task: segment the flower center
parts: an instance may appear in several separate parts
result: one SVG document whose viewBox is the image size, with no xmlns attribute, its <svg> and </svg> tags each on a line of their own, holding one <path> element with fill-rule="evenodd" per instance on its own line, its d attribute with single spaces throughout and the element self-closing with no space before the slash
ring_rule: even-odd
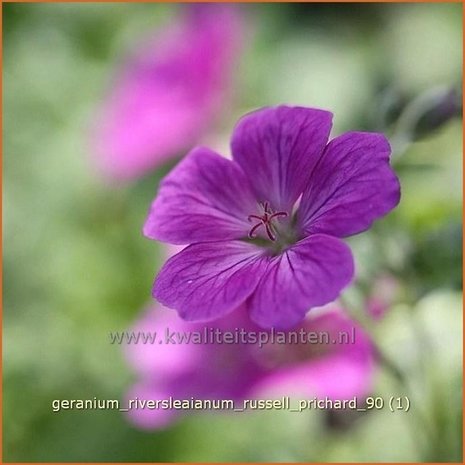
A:
<svg viewBox="0 0 465 465">
<path fill-rule="evenodd" d="M 248 221 L 250 222 L 255 221 L 256 223 L 249 232 L 248 236 L 252 239 L 256 237 L 257 230 L 263 227 L 269 239 L 274 242 L 277 238 L 276 233 L 276 226 L 273 222 L 276 218 L 283 217 L 287 217 L 288 213 L 283 211 L 273 212 L 270 207 L 269 202 L 265 202 L 261 204 L 263 209 L 263 213 L 261 216 L 257 215 L 248 215 Z"/>
</svg>

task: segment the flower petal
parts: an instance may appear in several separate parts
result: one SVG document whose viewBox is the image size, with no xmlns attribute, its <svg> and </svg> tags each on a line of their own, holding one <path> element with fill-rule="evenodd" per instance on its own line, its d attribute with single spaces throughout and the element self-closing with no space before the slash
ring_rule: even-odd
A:
<svg viewBox="0 0 465 465">
<path fill-rule="evenodd" d="M 249 178 L 254 188 L 259 201 L 269 201 L 274 210 L 283 210 L 289 212 L 307 184 L 312 170 L 322 153 L 327 142 L 331 126 L 332 113 L 326 111 L 306 108 L 281 106 L 274 108 L 265 108 L 249 114 L 242 118 L 236 126 L 232 139 L 232 147 L 233 157 L 241 166 Z"/>
<path fill-rule="evenodd" d="M 255 386 L 255 394 L 261 398 L 268 392 L 272 392 L 278 396 L 296 394 L 310 398 L 314 396 L 321 398 L 327 397 L 332 400 L 344 400 L 368 394 L 372 386 L 375 364 L 375 352 L 369 336 L 357 322 L 352 320 L 339 310 L 333 310 L 323 314 L 307 318 L 299 328 L 304 330 L 308 334 L 328 334 L 330 343 L 322 345 L 310 345 L 306 344 L 304 349 L 309 352 L 309 360 L 300 360 L 285 366 L 274 369 Z M 315 351 L 313 357 L 311 351 Z"/>
<path fill-rule="evenodd" d="M 206 321 L 218 318 L 230 312 L 239 306 L 254 290 L 266 266 L 262 257 L 262 251 L 251 244 L 239 241 L 193 244 L 168 260 L 156 278 L 153 289 L 153 296 L 166 306 L 177 310 L 183 319 L 193 321 Z"/>
<path fill-rule="evenodd" d="M 165 338 L 172 334 L 180 334 L 197 329 L 194 324 L 183 321 L 174 310 L 165 308 L 159 304 L 148 309 L 135 324 L 129 333 L 134 336 L 132 343 L 128 343 L 125 348 L 125 355 L 130 365 L 137 374 L 147 380 L 156 379 L 162 375 L 164 380 L 171 379 L 191 370 L 195 370 L 202 361 L 204 356 L 204 352 L 201 345 L 184 343 L 176 344 L 166 344 Z"/>
<path fill-rule="evenodd" d="M 321 160 L 313 172 L 308 188 L 304 192 L 298 212 L 298 219 L 301 230 L 306 234 L 323 233 L 343 237 L 358 233 L 369 228 L 374 220 L 386 214 L 397 205 L 400 199 L 400 187 L 398 179 L 389 164 L 390 146 L 383 134 L 356 132 L 349 132 L 334 139 L 329 143 Z"/>
<path fill-rule="evenodd" d="M 300 322 L 304 317 L 306 312 L 313 307 L 323 305 L 334 300 L 353 277 L 354 269 L 352 254 L 348 246 L 338 239 L 321 234 L 316 234 L 302 240 L 279 256 L 272 259 L 255 291 L 248 301 L 251 320 L 263 327 L 289 328 Z"/>
<path fill-rule="evenodd" d="M 226 159 L 206 148 L 195 148 L 167 176 L 161 183 L 158 194 L 151 206 L 143 231 L 148 238 L 176 244 L 187 244 L 195 242 L 210 242 L 243 238 L 247 236 L 250 226 L 247 217 L 259 208 L 244 173 L 236 163 Z"/>
<path fill-rule="evenodd" d="M 92 138 L 92 145 L 97 164 L 102 174 L 117 181 L 137 178 L 169 159 L 179 156 L 187 147 L 191 147 L 207 132 L 226 104 L 232 85 L 232 78 L 239 56 L 242 31 L 242 17 L 234 5 L 208 4 L 194 4 L 180 6 L 181 14 L 171 20 L 168 27 L 140 44 L 117 77 L 115 85 L 104 104 Z"/>
<path fill-rule="evenodd" d="M 349 400 L 355 396 L 367 395 L 372 389 L 374 365 L 372 360 L 363 361 L 338 354 L 322 359 L 294 365 L 286 369 L 274 371 L 269 377 L 264 377 L 254 390 L 260 399 L 270 392 L 278 396 L 293 394 L 310 398 L 314 396 L 321 398 L 327 397 L 332 400 Z"/>
</svg>

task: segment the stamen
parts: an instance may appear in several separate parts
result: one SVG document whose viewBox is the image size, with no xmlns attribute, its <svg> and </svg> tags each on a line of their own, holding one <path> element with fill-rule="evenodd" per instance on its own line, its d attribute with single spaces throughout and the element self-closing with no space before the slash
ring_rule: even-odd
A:
<svg viewBox="0 0 465 465">
<path fill-rule="evenodd" d="M 249 238 L 253 238 L 255 237 L 254 234 L 257 229 L 263 225 L 263 223 L 259 223 L 257 224 L 250 230 L 249 235 L 248 233 Z"/>
<path fill-rule="evenodd" d="M 248 216 L 248 221 L 256 220 L 260 221 L 252 227 L 252 228 L 248 234 L 249 238 L 254 238 L 256 230 L 260 227 L 264 226 L 268 237 L 272 242 L 276 241 L 275 227 L 272 222 L 273 218 L 287 217 L 288 213 L 283 211 L 275 212 L 271 210 L 269 202 L 264 202 L 259 204 L 262 206 L 264 212 L 262 216 L 252 214 Z"/>
<path fill-rule="evenodd" d="M 272 232 L 271 227 L 272 226 L 268 223 L 265 224 L 267 234 L 271 241 L 275 241 L 276 239 L 276 235 Z"/>
<path fill-rule="evenodd" d="M 276 217 L 287 217 L 288 215 L 288 213 L 283 211 L 279 212 L 277 212 L 272 214 L 269 219 L 270 220 L 271 220 Z"/>
</svg>

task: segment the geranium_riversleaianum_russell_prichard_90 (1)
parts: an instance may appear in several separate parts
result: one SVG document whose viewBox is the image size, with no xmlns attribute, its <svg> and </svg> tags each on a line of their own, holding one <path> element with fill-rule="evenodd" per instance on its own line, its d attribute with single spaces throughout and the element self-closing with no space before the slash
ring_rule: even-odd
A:
<svg viewBox="0 0 465 465">
<path fill-rule="evenodd" d="M 204 147 L 194 148 L 161 182 L 158 193 L 151 206 L 143 230 L 146 237 L 168 243 L 188 246 L 167 261 L 155 279 L 152 294 L 163 305 L 176 309 L 183 319 L 191 321 L 210 321 L 225 315 L 244 303 L 251 319 L 261 327 L 289 328 L 299 323 L 311 308 L 324 305 L 336 299 L 342 290 L 353 279 L 354 265 L 351 250 L 341 239 L 367 230 L 376 219 L 385 215 L 397 205 L 400 199 L 400 184 L 389 162 L 391 148 L 385 136 L 379 133 L 347 132 L 328 141 L 332 123 L 332 113 L 323 110 L 299 107 L 278 106 L 259 109 L 242 117 L 234 129 L 231 143 L 232 161 Z"/>
</svg>

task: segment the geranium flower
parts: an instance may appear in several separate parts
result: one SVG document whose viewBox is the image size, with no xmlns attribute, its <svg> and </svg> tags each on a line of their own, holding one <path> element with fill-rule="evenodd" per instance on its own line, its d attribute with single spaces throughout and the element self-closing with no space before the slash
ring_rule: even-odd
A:
<svg viewBox="0 0 465 465">
<path fill-rule="evenodd" d="M 389 165 L 390 145 L 382 134 L 349 132 L 333 139 L 328 144 L 332 114 L 326 111 L 306 108 L 280 106 L 276 108 L 265 108 L 249 114 L 240 120 L 232 136 L 232 162 L 206 148 L 196 148 L 187 155 L 162 182 L 144 226 L 144 234 L 149 238 L 175 244 L 191 244 L 166 262 L 155 281 L 152 295 L 164 305 L 177 310 L 183 319 L 195 321 L 207 321 L 221 317 L 245 302 L 252 321 L 264 327 L 291 327 L 301 321 L 309 309 L 333 301 L 352 279 L 354 272 L 353 258 L 349 247 L 339 239 L 368 229 L 374 220 L 384 215 L 397 205 L 400 195 L 399 181 Z"/>
<path fill-rule="evenodd" d="M 137 399 L 143 401 L 176 399 L 223 400 L 233 400 L 239 409 L 243 399 L 259 399 L 265 396 L 302 395 L 309 398 L 313 396 L 327 397 L 333 400 L 342 400 L 365 396 L 370 392 L 375 365 L 375 357 L 373 347 L 366 333 L 340 310 L 334 309 L 304 321 L 296 330 L 316 334 L 328 332 L 330 344 L 314 343 L 283 344 L 271 339 L 261 347 L 256 343 L 224 343 L 216 342 L 199 344 L 192 335 L 196 332 L 202 334 L 205 329 L 219 330 L 223 333 L 245 330 L 250 338 L 252 330 L 256 337 L 260 337 L 258 332 L 262 330 L 251 322 L 243 307 L 209 325 L 187 322 L 180 319 L 174 311 L 157 306 L 150 308 L 134 326 L 133 331 L 157 334 L 159 339 L 153 344 L 130 344 L 125 348 L 128 361 L 138 375 L 138 379 L 127 394 L 127 401 Z M 167 427 L 187 410 L 141 408 L 131 408 L 128 413 L 132 422 L 139 427 L 149 429 Z M 159 340 L 165 341 L 166 333 L 177 333 L 181 338 L 190 335 L 190 342 L 159 344 Z M 348 343 L 338 343 L 341 333 L 354 336 Z"/>
<path fill-rule="evenodd" d="M 228 5 L 198 5 L 184 6 L 182 19 L 172 21 L 167 29 L 162 31 L 140 48 L 125 67 L 104 106 L 94 139 L 94 149 L 97 163 L 102 173 L 110 178 L 118 180 L 130 180 L 140 176 L 199 141 L 213 122 L 224 105 L 231 86 L 234 66 L 238 57 L 241 28 L 239 12 L 235 7 Z"/>
</svg>

